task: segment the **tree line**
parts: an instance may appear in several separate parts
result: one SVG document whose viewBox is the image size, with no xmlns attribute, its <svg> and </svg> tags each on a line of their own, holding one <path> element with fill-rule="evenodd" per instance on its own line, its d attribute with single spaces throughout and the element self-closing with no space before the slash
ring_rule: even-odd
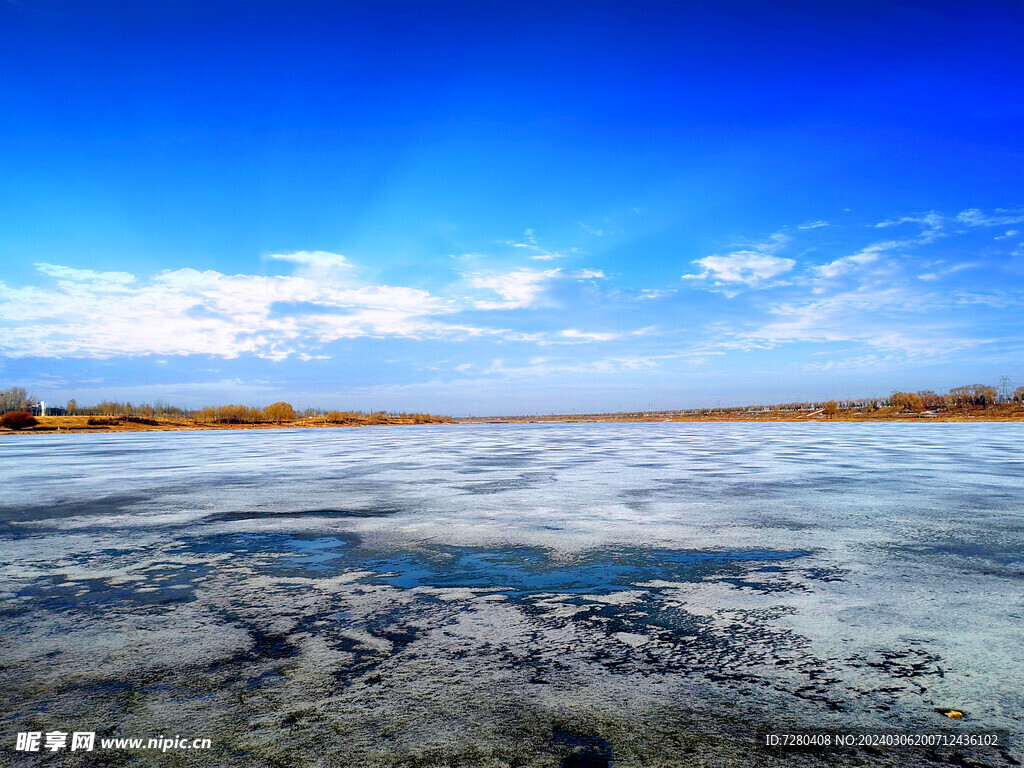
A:
<svg viewBox="0 0 1024 768">
<path fill-rule="evenodd" d="M 913 392 L 895 391 L 888 397 L 820 401 L 809 401 L 718 409 L 722 411 L 793 411 L 822 410 L 831 415 L 843 410 L 876 410 L 884 408 L 893 408 L 905 412 L 948 411 L 984 409 L 1001 404 L 1024 404 L 1024 386 L 1019 386 L 1011 392 L 1007 390 L 1001 395 L 995 386 L 980 384 L 972 384 L 952 388 L 944 395 L 931 390 Z M 702 409 L 701 412 L 711 412 L 711 409 Z"/>
<path fill-rule="evenodd" d="M 944 396 L 929 390 L 914 392 L 894 392 L 889 398 L 891 406 L 907 412 L 917 412 L 933 410 L 946 410 L 983 409 L 1003 402 L 1024 403 L 1024 386 L 1019 386 L 1011 393 L 1007 393 L 1001 397 L 996 387 L 982 384 L 974 384 L 951 388 Z"/>
<path fill-rule="evenodd" d="M 237 404 L 208 406 L 192 409 L 178 407 L 161 400 L 137 405 L 130 402 L 105 401 L 87 406 L 80 406 L 75 399 L 69 399 L 65 406 L 46 405 L 48 415 L 75 415 L 107 420 L 142 421 L 184 419 L 199 423 L 218 424 L 277 424 L 293 422 L 301 418 L 332 424 L 386 424 L 395 421 L 418 423 L 432 423 L 450 421 L 450 417 L 431 414 L 387 411 L 331 410 L 308 408 L 299 412 L 289 402 L 281 401 L 262 407 Z M 0 414 L 23 411 L 30 413 L 39 406 L 40 400 L 21 386 L 0 390 Z"/>
<path fill-rule="evenodd" d="M 83 415 L 97 418 L 131 420 L 184 419 L 206 424 L 277 424 L 293 422 L 300 418 L 331 424 L 384 424 L 396 422 L 431 423 L 452 421 L 451 417 L 422 413 L 353 410 L 349 411 L 308 408 L 300 413 L 289 403 L 281 401 L 262 407 L 235 404 L 210 406 L 194 409 L 181 408 L 160 400 L 139 405 L 128 402 L 105 401 L 89 406 L 79 406 L 75 399 L 69 399 L 64 407 L 47 405 L 47 413 L 51 415 Z M 944 395 L 930 390 L 911 392 L 896 391 L 886 398 L 865 398 L 818 402 L 810 401 L 775 404 L 663 411 L 667 414 L 700 414 L 740 412 L 822 410 L 831 416 L 842 410 L 893 408 L 903 412 L 948 411 L 983 409 L 1002 403 L 1024 404 L 1024 386 L 1019 386 L 1011 392 L 1006 387 L 1001 394 L 993 385 L 971 384 L 952 388 Z M 40 401 L 23 387 L 14 386 L 0 391 L 0 414 L 23 411 L 31 414 Z"/>
</svg>

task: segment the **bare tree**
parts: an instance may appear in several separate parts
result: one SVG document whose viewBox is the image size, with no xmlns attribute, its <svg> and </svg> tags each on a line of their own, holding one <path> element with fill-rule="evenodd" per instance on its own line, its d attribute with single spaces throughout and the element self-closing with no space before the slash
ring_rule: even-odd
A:
<svg viewBox="0 0 1024 768">
<path fill-rule="evenodd" d="M 890 396 L 890 401 L 893 407 L 906 412 L 917 412 L 924 409 L 924 404 L 922 399 L 918 394 L 905 392 L 895 392 Z"/>
<path fill-rule="evenodd" d="M 28 411 L 35 402 L 35 397 L 29 395 L 24 387 L 12 387 L 9 389 L 0 391 L 0 413 L 12 411 Z"/>
<path fill-rule="evenodd" d="M 277 423 L 294 421 L 296 417 L 295 411 L 289 403 L 281 401 L 267 406 L 263 409 L 263 415 L 266 420 Z"/>
</svg>

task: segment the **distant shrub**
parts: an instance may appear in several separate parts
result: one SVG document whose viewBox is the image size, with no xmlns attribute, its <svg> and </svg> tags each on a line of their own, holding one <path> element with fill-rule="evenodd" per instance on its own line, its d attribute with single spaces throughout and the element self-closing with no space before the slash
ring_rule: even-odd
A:
<svg viewBox="0 0 1024 768">
<path fill-rule="evenodd" d="M 87 424 L 90 426 L 109 426 L 121 424 L 121 420 L 118 418 L 89 417 Z"/>
<path fill-rule="evenodd" d="M 263 418 L 269 421 L 277 423 L 288 422 L 292 422 L 297 418 L 294 409 L 289 403 L 281 401 L 272 404 L 265 407 L 262 412 Z"/>
<path fill-rule="evenodd" d="M 201 422 L 225 424 L 253 424 L 264 420 L 261 412 L 257 409 L 237 404 L 232 405 L 214 406 L 205 407 L 195 414 L 195 418 Z"/>
<path fill-rule="evenodd" d="M 0 427 L 7 428 L 13 430 L 19 430 L 36 426 L 38 422 L 29 412 L 23 411 L 12 411 L 0 416 Z"/>
<path fill-rule="evenodd" d="M 342 411 L 331 411 L 323 415 L 324 420 L 329 423 L 344 424 L 354 423 L 358 422 L 362 414 L 356 412 Z"/>
<path fill-rule="evenodd" d="M 943 408 L 945 404 L 944 397 L 931 390 L 924 390 L 916 392 L 917 396 L 921 398 L 923 408 L 930 410 L 934 410 Z"/>
<path fill-rule="evenodd" d="M 158 426 L 159 422 L 154 419 L 132 416 L 126 416 L 121 419 L 126 422 L 151 426 Z"/>
<path fill-rule="evenodd" d="M 918 412 L 924 409 L 924 404 L 923 400 L 918 394 L 905 392 L 894 392 L 890 399 L 893 408 L 907 412 Z"/>
</svg>

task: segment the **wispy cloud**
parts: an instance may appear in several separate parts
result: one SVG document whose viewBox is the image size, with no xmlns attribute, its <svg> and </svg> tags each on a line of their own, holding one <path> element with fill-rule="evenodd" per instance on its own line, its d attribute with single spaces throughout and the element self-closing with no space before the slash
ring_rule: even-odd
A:
<svg viewBox="0 0 1024 768">
<path fill-rule="evenodd" d="M 944 236 L 943 230 L 949 221 L 948 217 L 943 216 L 933 210 L 928 212 L 893 218 L 876 223 L 874 228 L 882 228 L 897 227 L 909 224 L 919 226 L 920 232 L 916 239 L 920 243 L 930 243 Z"/>
<path fill-rule="evenodd" d="M 934 229 L 941 228 L 948 219 L 934 211 L 924 213 L 887 219 L 874 225 L 877 228 L 885 228 L 899 226 L 905 224 L 914 224 L 926 228 Z"/>
<path fill-rule="evenodd" d="M 484 289 L 498 294 L 502 300 L 498 301 L 488 298 L 473 298 L 472 303 L 476 309 L 489 310 L 505 310 L 534 308 L 542 306 L 553 306 L 554 302 L 548 295 L 549 288 L 557 281 L 594 281 L 608 278 L 601 269 L 568 270 L 560 268 L 541 270 L 522 267 L 503 272 L 478 272 L 461 274 L 469 288 Z"/>
<path fill-rule="evenodd" d="M 522 241 L 507 240 L 506 244 L 518 249 L 524 249 L 531 252 L 529 256 L 530 260 L 549 261 L 563 258 L 578 251 L 575 247 L 564 251 L 552 251 L 540 246 L 532 229 L 527 229 L 524 233 Z"/>
<path fill-rule="evenodd" d="M 657 356 L 624 356 L 622 357 L 607 357 L 595 360 L 583 361 L 570 361 L 548 358 L 535 358 L 525 365 L 508 366 L 503 359 L 495 359 L 483 373 L 489 376 L 524 379 L 533 378 L 546 378 L 554 375 L 609 374 L 625 372 L 648 371 L 657 369 L 659 365 Z"/>
<path fill-rule="evenodd" d="M 694 280 L 710 280 L 715 285 L 741 284 L 753 288 L 764 285 L 767 281 L 786 273 L 793 269 L 796 263 L 793 259 L 774 256 L 768 253 L 752 250 L 736 251 L 725 256 L 715 255 L 693 261 L 702 267 L 702 272 L 694 275 L 682 275 L 683 279 Z"/>
<path fill-rule="evenodd" d="M 991 341 L 986 335 L 979 336 L 969 323 L 958 324 L 942 314 L 943 307 L 949 309 L 950 301 L 940 296 L 917 292 L 907 287 L 863 286 L 823 298 L 797 300 L 778 305 L 769 311 L 769 321 L 751 328 L 717 329 L 722 344 L 749 344 L 751 348 L 773 348 L 798 343 L 825 344 L 854 343 L 856 350 L 886 355 L 886 360 L 907 362 L 942 359 L 975 349 Z"/>
<path fill-rule="evenodd" d="M 79 269 L 46 263 L 37 263 L 33 265 L 42 273 L 72 283 L 88 283 L 95 286 L 106 283 L 116 286 L 129 284 L 135 281 L 135 276 L 129 273 L 112 271 L 102 272 L 86 269 Z"/>
<path fill-rule="evenodd" d="M 920 227 L 921 232 L 916 241 L 923 243 L 933 242 L 944 235 L 944 230 L 951 226 L 974 228 L 1004 227 L 1024 223 L 1024 209 L 1012 209 L 998 208 L 989 214 L 977 208 L 969 208 L 951 216 L 943 215 L 935 211 L 891 218 L 875 224 L 876 228 L 897 227 L 910 224 Z"/>
<path fill-rule="evenodd" d="M 908 245 L 907 241 L 885 241 L 866 246 L 855 253 L 842 257 L 826 264 L 820 265 L 812 268 L 816 275 L 822 278 L 834 278 L 847 273 L 857 268 L 877 261 L 882 255 L 899 249 Z"/>
<path fill-rule="evenodd" d="M 273 254 L 266 257 L 271 260 L 283 261 L 323 269 L 348 268 L 352 266 L 343 255 L 324 251 L 298 251 L 293 253 L 283 254 Z"/>
<path fill-rule="evenodd" d="M 536 307 L 544 302 L 544 294 L 551 281 L 563 274 L 562 269 L 536 270 L 521 268 L 501 273 L 467 273 L 463 276 L 470 287 L 494 292 L 501 297 L 502 301 L 487 299 L 478 299 L 473 302 L 476 309 L 495 310 L 506 310 Z"/>
<path fill-rule="evenodd" d="M 621 338 L 622 334 L 618 333 L 596 332 L 585 332 L 574 329 L 567 329 L 559 332 L 559 335 L 564 338 L 576 341 L 583 341 L 587 342 L 592 341 L 609 341 L 614 339 Z"/>
<path fill-rule="evenodd" d="M 606 230 L 601 229 L 592 227 L 581 221 L 576 223 L 589 234 L 598 237 L 603 237 L 607 234 Z"/>
<path fill-rule="evenodd" d="M 931 272 L 917 275 L 919 280 L 924 280 L 929 281 L 936 280 L 947 275 L 953 274 L 968 269 L 979 267 L 981 263 L 975 262 L 968 262 L 958 264 Z"/>
<path fill-rule="evenodd" d="M 641 289 L 638 298 L 645 299 L 657 299 L 666 297 L 678 293 L 677 289 Z"/>
<path fill-rule="evenodd" d="M 978 209 L 967 209 L 957 214 L 954 221 L 973 227 L 982 227 L 1005 226 L 1024 223 L 1024 210 L 1018 209 L 996 209 L 993 214 L 987 214 Z"/>
<path fill-rule="evenodd" d="M 708 346 L 729 353 L 774 349 L 781 359 L 798 359 L 816 346 L 830 350 L 841 344 L 845 349 L 830 360 L 807 363 L 805 370 L 855 370 L 859 366 L 894 366 L 931 363 L 937 360 L 998 358 L 1010 354 L 1008 345 L 1000 348 L 999 339 L 1021 324 L 993 314 L 997 310 L 1021 305 L 1020 293 L 999 288 L 1000 281 L 1013 283 L 1020 269 L 1012 253 L 978 242 L 974 230 L 1011 225 L 1024 218 L 1024 211 L 1005 209 L 990 212 L 970 208 L 953 215 L 932 212 L 892 218 L 870 226 L 878 229 L 906 226 L 920 229 L 903 238 L 867 243 L 829 260 L 806 263 L 823 250 L 819 242 L 801 253 L 801 264 L 779 264 L 763 258 L 779 259 L 781 254 L 752 250 L 699 260 L 703 273 L 684 277 L 716 282 L 727 295 L 737 297 L 741 291 L 729 287 L 778 287 L 777 292 L 745 295 L 741 301 L 740 320 L 705 322 L 702 332 Z M 931 288 L 945 278 L 974 289 L 953 294 Z M 967 304 L 975 308 L 970 312 L 956 311 Z M 786 245 L 799 247 L 800 241 Z"/>
</svg>

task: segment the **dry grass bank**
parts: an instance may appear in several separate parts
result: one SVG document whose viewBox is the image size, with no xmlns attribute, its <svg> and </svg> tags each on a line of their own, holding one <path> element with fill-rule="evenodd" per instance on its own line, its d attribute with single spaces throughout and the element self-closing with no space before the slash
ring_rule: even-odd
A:
<svg viewBox="0 0 1024 768">
<path fill-rule="evenodd" d="M 1024 422 L 1024 404 L 1000 404 L 988 408 L 919 412 L 908 412 L 892 407 L 856 409 L 844 409 L 830 416 L 821 410 L 789 410 L 747 411 L 739 409 L 712 410 L 699 412 L 645 412 L 637 413 L 470 418 L 428 421 L 402 417 L 354 419 L 341 423 L 327 421 L 322 417 L 306 417 L 278 424 L 222 424 L 205 422 L 190 418 L 167 418 L 145 419 L 126 417 L 54 416 L 37 417 L 38 426 L 16 432 L 0 428 L 0 434 L 108 433 L 115 432 L 169 431 L 352 427 L 380 425 L 404 425 L 448 423 L 559 423 L 588 422 L 620 423 L 641 422 L 882 422 Z"/>
<path fill-rule="evenodd" d="M 893 407 L 841 409 L 831 416 L 822 409 L 788 410 L 765 410 L 725 409 L 720 410 L 647 412 L 513 417 L 490 417 L 459 419 L 462 423 L 552 423 L 593 422 L 621 423 L 630 422 L 868 422 L 891 421 L 904 422 L 960 422 L 1005 421 L 1024 422 L 1024 404 L 1009 403 L 996 405 L 987 408 L 910 412 Z"/>
<path fill-rule="evenodd" d="M 129 417 L 74 416 L 46 416 L 36 417 L 38 424 L 34 427 L 18 431 L 0 429 L 0 434 L 67 433 L 121 432 L 206 430 L 240 430 L 294 428 L 314 428 L 404 424 L 441 423 L 420 420 L 396 418 L 357 420 L 340 423 L 327 422 L 321 417 L 302 418 L 278 424 L 265 423 L 251 424 L 222 424 L 205 422 L 190 418 L 163 418 L 145 419 Z"/>
</svg>

